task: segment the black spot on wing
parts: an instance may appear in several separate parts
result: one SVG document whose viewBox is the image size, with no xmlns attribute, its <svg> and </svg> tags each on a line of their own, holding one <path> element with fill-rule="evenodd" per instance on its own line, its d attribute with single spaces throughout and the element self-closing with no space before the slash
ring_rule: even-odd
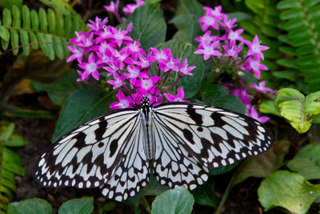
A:
<svg viewBox="0 0 320 214">
<path fill-rule="evenodd" d="M 193 105 L 188 105 L 187 110 L 187 112 L 190 117 L 194 122 L 195 120 L 196 125 L 201 126 L 203 123 L 202 116 L 200 114 L 196 113 L 195 109 L 191 106 Z"/>
<path fill-rule="evenodd" d="M 194 145 L 195 143 L 193 139 L 193 135 L 190 130 L 186 129 L 181 130 L 183 131 L 183 134 L 186 139 L 191 143 Z"/>
<path fill-rule="evenodd" d="M 103 118 L 105 117 L 101 117 L 100 120 L 100 122 L 98 124 L 99 128 L 95 130 L 95 137 L 97 141 L 101 141 L 103 138 L 103 136 L 106 130 L 107 125 L 108 125 L 107 121 Z"/>
<path fill-rule="evenodd" d="M 116 140 L 113 140 L 110 144 L 110 157 L 112 157 L 115 153 L 118 147 L 118 140 L 114 139 Z"/>
</svg>

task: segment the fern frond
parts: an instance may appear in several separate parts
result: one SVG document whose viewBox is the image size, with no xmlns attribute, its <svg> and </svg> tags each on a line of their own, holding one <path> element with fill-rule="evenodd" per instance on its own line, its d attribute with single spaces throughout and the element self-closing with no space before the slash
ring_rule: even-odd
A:
<svg viewBox="0 0 320 214">
<path fill-rule="evenodd" d="M 13 123 L 5 122 L 0 120 L 0 214 L 6 213 L 8 204 L 14 199 L 14 194 L 16 190 L 16 186 L 14 178 L 15 175 L 25 175 L 25 171 L 22 167 L 22 162 L 20 156 L 15 152 L 8 148 L 9 147 L 23 146 L 26 145 L 26 141 L 21 137 L 14 133 L 14 129 L 15 127 Z"/>
<path fill-rule="evenodd" d="M 60 59 L 64 59 L 68 56 L 69 52 L 67 48 L 67 41 L 74 36 L 74 31 L 85 30 L 85 24 L 79 15 L 64 15 L 58 12 L 54 12 L 51 8 L 46 11 L 40 7 L 39 11 L 31 10 L 25 5 L 24 5 L 21 10 L 17 6 L 12 6 L 12 11 L 6 8 L 3 10 L 2 23 L 0 20 L 0 38 L 2 50 L 6 50 L 10 47 L 14 55 L 18 55 L 21 46 L 24 54 L 28 55 L 30 53 L 30 49 L 38 49 L 40 45 L 40 48 L 52 61 L 56 56 Z"/>
<path fill-rule="evenodd" d="M 277 8 L 281 10 L 280 17 L 284 22 L 278 26 L 289 34 L 278 38 L 292 47 L 288 49 L 281 48 L 282 51 L 286 51 L 286 54 L 292 56 L 289 63 L 287 58 L 281 61 L 282 64 L 288 64 L 295 69 L 298 70 L 300 75 L 303 76 L 306 83 L 306 90 L 318 90 L 320 83 L 320 11 L 320 0 L 281 0 L 277 6 Z"/>
<path fill-rule="evenodd" d="M 262 41 L 263 45 L 267 45 L 270 49 L 264 52 L 265 58 L 263 63 L 267 65 L 270 70 L 277 70 L 279 66 L 275 62 L 274 64 L 274 59 L 281 57 L 282 54 L 277 50 L 281 44 L 278 40 L 279 32 L 277 24 L 280 22 L 278 11 L 276 5 L 277 0 L 244 0 L 247 7 L 252 13 L 252 19 L 246 20 L 240 22 L 240 26 L 245 29 L 246 32 L 250 33 L 244 36 L 245 39 L 252 40 L 255 35 L 258 35 L 260 40 Z"/>
</svg>

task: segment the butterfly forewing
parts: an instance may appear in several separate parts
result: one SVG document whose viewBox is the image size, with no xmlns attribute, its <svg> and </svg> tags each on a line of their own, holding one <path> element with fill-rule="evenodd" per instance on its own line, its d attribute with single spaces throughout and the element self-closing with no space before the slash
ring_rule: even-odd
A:
<svg viewBox="0 0 320 214">
<path fill-rule="evenodd" d="M 263 124 L 249 117 L 223 109 L 199 104 L 178 103 L 162 104 L 154 108 L 155 119 L 158 120 L 167 133 L 171 133 L 181 146 L 196 160 L 200 163 L 209 168 L 226 166 L 249 156 L 257 155 L 268 150 L 272 143 L 272 136 Z"/>
<path fill-rule="evenodd" d="M 103 194 L 111 198 L 113 198 L 119 195 L 132 194 L 132 189 L 136 190 L 137 186 L 146 185 L 149 173 L 148 164 L 143 149 L 143 143 L 144 135 L 142 129 L 139 110 L 129 109 L 105 115 L 88 122 L 75 129 L 54 144 L 51 145 L 46 152 L 42 155 L 34 169 L 34 175 L 36 180 L 46 187 L 67 186 L 72 186 L 81 188 L 104 187 Z M 137 175 L 133 174 L 126 176 L 130 168 Z M 109 187 L 107 192 L 103 185 Z M 119 198 L 117 200 L 123 200 L 123 197 Z M 116 190 L 118 194 L 114 194 Z"/>
</svg>

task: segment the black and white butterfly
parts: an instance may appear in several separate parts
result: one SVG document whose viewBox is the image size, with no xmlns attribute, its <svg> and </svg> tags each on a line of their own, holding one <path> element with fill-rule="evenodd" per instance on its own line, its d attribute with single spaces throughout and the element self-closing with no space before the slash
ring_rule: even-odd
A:
<svg viewBox="0 0 320 214">
<path fill-rule="evenodd" d="M 272 135 L 264 125 L 252 118 L 223 109 L 205 105 L 188 103 L 166 103 L 154 107 L 150 105 L 148 98 L 143 98 L 141 107 L 134 109 L 126 109 L 115 111 L 92 120 L 75 129 L 50 146 L 40 158 L 34 169 L 34 178 L 45 187 L 71 186 L 79 188 L 89 188 L 100 187 L 103 195 L 111 199 L 121 201 L 133 196 L 143 187 L 148 184 L 150 172 L 149 163 L 153 164 L 153 173 L 160 184 L 166 184 L 171 188 L 182 185 L 191 190 L 207 181 L 210 168 L 220 167 L 232 164 L 249 156 L 255 156 L 268 150 L 272 144 Z"/>
</svg>

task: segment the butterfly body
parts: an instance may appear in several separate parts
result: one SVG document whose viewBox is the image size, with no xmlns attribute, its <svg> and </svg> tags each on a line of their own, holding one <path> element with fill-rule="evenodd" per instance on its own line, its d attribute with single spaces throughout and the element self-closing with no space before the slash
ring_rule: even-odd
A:
<svg viewBox="0 0 320 214">
<path fill-rule="evenodd" d="M 183 185 L 191 190 L 204 183 L 208 178 L 210 168 L 226 166 L 249 156 L 257 155 L 268 150 L 272 143 L 272 135 L 263 124 L 249 117 L 223 109 L 200 104 L 184 103 L 168 103 L 155 106 L 150 105 L 148 99 L 144 98 L 140 107 L 136 109 L 126 109 L 113 112 L 99 117 L 88 122 L 73 130 L 52 145 L 48 149 L 40 158 L 34 170 L 34 176 L 37 181 L 46 187 L 71 186 L 82 188 L 101 187 L 103 196 L 120 201 L 136 194 L 141 188 L 147 185 L 150 173 L 149 160 L 153 160 L 153 173 L 160 184 L 165 184 L 172 188 L 176 186 Z"/>
</svg>

